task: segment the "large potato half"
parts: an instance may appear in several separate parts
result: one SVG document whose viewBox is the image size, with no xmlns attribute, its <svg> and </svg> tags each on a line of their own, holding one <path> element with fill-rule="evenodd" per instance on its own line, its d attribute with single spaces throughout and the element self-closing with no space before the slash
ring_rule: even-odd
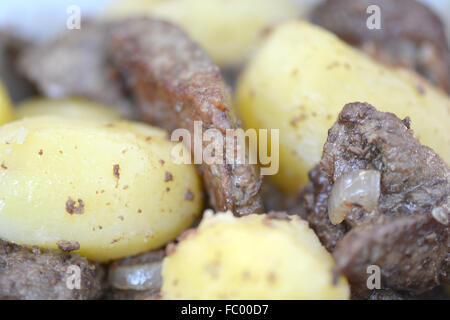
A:
<svg viewBox="0 0 450 320">
<path fill-rule="evenodd" d="M 197 41 L 205 48 L 215 62 L 221 66 L 234 66 L 243 62 L 261 38 L 261 34 L 265 29 L 282 20 L 300 15 L 301 8 L 295 6 L 293 0 L 179 0 L 120 0 L 113 3 L 106 13 L 107 18 L 118 18 L 144 14 L 166 19 L 182 27 Z"/>
<path fill-rule="evenodd" d="M 231 212 L 214 215 L 210 212 L 207 212 L 198 228 L 187 232 L 174 251 L 167 256 L 163 262 L 162 275 L 163 279 L 162 294 L 164 299 L 349 299 L 349 288 L 344 277 L 338 278 L 334 284 L 332 271 L 334 264 L 333 258 L 320 243 L 317 237 L 305 221 L 296 216 L 292 216 L 291 220 L 279 220 L 266 215 L 251 215 L 239 218 L 234 217 Z"/>
<path fill-rule="evenodd" d="M 296 193 L 308 180 L 307 173 L 320 159 L 328 130 L 336 120 L 344 105 L 351 102 L 368 102 L 379 110 L 391 112 L 402 118 L 409 116 L 412 121 L 412 127 L 421 143 L 432 148 L 450 164 L 450 99 L 442 92 L 434 88 L 417 76 L 407 71 L 385 67 L 375 62 L 365 55 L 345 44 L 332 34 L 320 28 L 301 21 L 290 21 L 279 26 L 273 30 L 247 68 L 240 80 L 237 91 L 237 104 L 245 126 L 251 128 L 280 129 L 280 171 L 274 178 L 277 185 L 287 192 Z"/>
<path fill-rule="evenodd" d="M 103 261 L 125 257 L 160 247 L 172 240 L 198 217 L 202 208 L 201 185 L 199 178 L 192 165 L 178 165 L 171 161 L 171 152 L 174 145 L 168 141 L 166 132 L 143 124 L 124 122 L 102 123 L 48 116 L 29 118 L 4 125 L 0 129 L 0 238 L 16 243 L 69 251 L 81 247 L 75 251 L 91 259 Z"/>
</svg>

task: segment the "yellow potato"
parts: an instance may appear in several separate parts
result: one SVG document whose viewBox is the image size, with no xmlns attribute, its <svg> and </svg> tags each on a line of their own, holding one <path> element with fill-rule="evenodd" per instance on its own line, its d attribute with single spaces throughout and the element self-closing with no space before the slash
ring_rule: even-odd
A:
<svg viewBox="0 0 450 320">
<path fill-rule="evenodd" d="M 122 117 L 116 109 L 90 101 L 82 99 L 67 99 L 57 100 L 41 98 L 28 100 L 20 104 L 16 109 L 16 118 L 21 119 L 29 117 L 48 115 L 52 115 L 61 116 L 67 118 L 76 118 L 81 119 L 107 121 L 118 120 Z"/>
<path fill-rule="evenodd" d="M 1 82 L 0 83 L 0 124 L 3 124 L 12 120 L 13 116 L 13 113 L 10 100 L 5 88 L 3 86 Z"/>
<path fill-rule="evenodd" d="M 181 26 L 197 41 L 205 48 L 215 62 L 221 66 L 234 66 L 242 62 L 250 53 L 261 37 L 261 33 L 270 26 L 282 20 L 300 15 L 301 9 L 293 4 L 292 0 L 178 0 L 118 0 L 106 12 L 107 18 L 118 18 L 145 14 L 165 19 Z"/>
<path fill-rule="evenodd" d="M 0 126 L 0 238 L 19 244 L 36 245 L 44 248 L 57 249 L 59 241 L 77 241 L 80 246 L 79 253 L 93 260 L 106 261 L 136 254 L 161 247 L 191 225 L 202 210 L 201 182 L 192 165 L 178 165 L 171 161 L 171 152 L 174 144 L 168 141 L 166 132 L 143 124 L 127 122 L 103 123 L 57 117 L 46 116 L 29 118 Z"/>
<path fill-rule="evenodd" d="M 164 299 L 349 299 L 349 288 L 345 277 L 339 277 L 337 284 L 333 285 L 332 271 L 334 262 L 331 256 L 320 243 L 318 239 L 307 223 L 294 215 L 291 221 L 270 219 L 265 215 L 251 215 L 236 219 L 230 212 L 214 215 L 210 212 L 206 212 L 205 216 L 197 229 L 189 232 L 183 240 L 176 246 L 175 251 L 164 259 L 162 271 L 163 282 L 162 293 Z"/>
<path fill-rule="evenodd" d="M 391 112 L 402 118 L 409 116 L 412 121 L 412 127 L 421 143 L 433 148 L 444 160 L 450 163 L 450 100 L 448 96 L 427 84 L 417 76 L 405 70 L 389 68 L 375 62 L 365 55 L 345 44 L 331 33 L 302 21 L 291 21 L 281 25 L 273 30 L 245 71 L 239 82 L 237 92 L 237 105 L 242 119 L 246 128 L 267 128 L 280 129 L 280 171 L 274 178 L 276 184 L 286 192 L 296 193 L 308 180 L 307 173 L 320 159 L 328 130 L 333 124 L 345 104 L 352 102 L 368 102 L 379 110 Z"/>
</svg>

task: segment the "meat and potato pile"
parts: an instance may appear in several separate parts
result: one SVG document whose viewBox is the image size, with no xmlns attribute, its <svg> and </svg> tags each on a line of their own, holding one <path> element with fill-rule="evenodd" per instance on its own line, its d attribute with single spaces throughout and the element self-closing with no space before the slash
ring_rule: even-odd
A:
<svg viewBox="0 0 450 320">
<path fill-rule="evenodd" d="M 255 56 L 245 69 L 238 83 L 236 96 L 238 112 L 247 128 L 280 129 L 280 169 L 277 175 L 271 177 L 276 185 L 287 193 L 295 193 L 308 182 L 308 173 L 320 159 L 327 133 L 345 104 L 357 101 L 368 102 L 383 111 L 390 111 L 402 118 L 410 117 L 417 135 L 422 143 L 433 148 L 445 161 L 450 162 L 450 138 L 448 134 L 450 101 L 447 95 L 432 86 L 422 79 L 406 70 L 384 66 L 339 40 L 336 36 L 316 26 L 300 21 L 289 21 L 274 28 Z"/>
<path fill-rule="evenodd" d="M 448 257 L 450 193 L 450 168 L 432 149 L 421 145 L 415 138 L 408 118 L 401 120 L 391 113 L 382 113 L 365 103 L 353 103 L 345 106 L 334 126 L 330 129 L 321 162 L 310 172 L 311 181 L 302 194 L 304 207 L 300 214 L 306 218 L 328 250 L 333 252 L 338 267 L 348 278 L 355 289 L 363 290 L 367 279 L 367 266 L 378 265 L 381 269 L 383 286 L 396 290 L 404 290 L 420 293 L 431 289 L 442 282 L 448 282 L 449 272 Z"/>
<path fill-rule="evenodd" d="M 446 298 L 445 287 L 450 285 L 449 234 L 450 202 L 450 96 L 450 53 L 442 21 L 428 8 L 412 0 L 371 1 L 381 8 L 383 27 L 379 32 L 366 29 L 368 1 L 325 0 L 311 12 L 310 23 L 296 18 L 306 13 L 291 1 L 220 0 L 118 1 L 95 21 L 83 21 L 81 30 L 68 30 L 52 39 L 36 42 L 0 34 L 0 74 L 7 90 L 0 84 L 0 299 L 389 299 Z M 210 139 L 195 145 L 195 123 L 204 131 L 214 129 L 225 137 L 228 130 L 253 129 L 279 129 L 279 173 L 263 179 L 259 165 L 252 163 L 229 163 L 228 153 L 220 155 L 221 163 L 179 163 L 175 150 L 188 154 L 200 147 L 208 150 Z M 73 267 L 81 272 L 80 289 L 69 289 L 67 280 Z M 182 144 L 171 140 L 171 133 L 180 128 L 192 136 Z M 368 285 L 369 270 L 379 270 L 379 288 Z M 245 141 L 233 138 L 232 152 L 250 149 Z M 270 141 L 271 153 L 275 153 L 277 141 Z M 237 90 L 229 87 L 222 74 Z"/>
</svg>

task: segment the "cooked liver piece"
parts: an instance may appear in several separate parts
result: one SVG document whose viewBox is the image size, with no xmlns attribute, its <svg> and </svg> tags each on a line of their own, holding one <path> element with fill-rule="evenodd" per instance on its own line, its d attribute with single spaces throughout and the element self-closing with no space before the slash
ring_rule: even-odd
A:
<svg viewBox="0 0 450 320">
<path fill-rule="evenodd" d="M 365 268 L 370 265 L 378 265 L 381 269 L 383 286 L 390 289 L 421 293 L 449 280 L 448 250 L 449 234 L 448 222 L 450 213 L 450 171 L 448 165 L 431 149 L 422 145 L 415 139 L 413 131 L 409 127 L 409 119 L 401 120 L 391 113 L 383 113 L 364 103 L 353 103 L 345 106 L 329 133 L 321 161 L 310 173 L 311 182 L 302 192 L 300 214 L 308 220 L 322 242 L 335 257 L 338 269 L 348 277 L 353 286 L 365 285 L 368 275 Z M 356 206 L 341 224 L 333 225 L 328 217 L 328 198 L 334 182 L 345 173 L 361 169 L 378 170 L 381 174 L 381 191 L 378 208 L 375 213 L 368 214 L 363 208 Z"/>
<path fill-rule="evenodd" d="M 145 18 L 138 18 L 125 21 L 115 26 L 111 32 L 110 51 L 114 65 L 121 73 L 141 110 L 144 119 L 148 122 L 162 127 L 170 131 L 179 128 L 189 129 L 193 138 L 194 121 L 202 121 L 203 132 L 211 128 L 219 130 L 225 138 L 226 129 L 238 129 L 237 121 L 232 113 L 230 93 L 220 74 L 220 70 L 210 59 L 205 52 L 179 28 L 167 22 Z M 223 164 L 213 164 L 209 165 L 204 162 L 198 168 L 202 175 L 214 209 L 219 211 L 230 210 L 239 216 L 263 211 L 259 192 L 261 185 L 261 177 L 256 166 L 244 164 L 227 164 L 224 157 Z M 204 141 L 204 149 L 211 142 Z M 244 148 L 240 145 L 236 148 Z"/>
<path fill-rule="evenodd" d="M 436 85 L 450 93 L 450 54 L 444 27 L 438 16 L 422 3 L 412 0 L 327 0 L 316 8 L 312 14 L 312 21 L 317 24 L 331 31 L 350 44 L 360 48 L 380 61 L 387 64 L 403 66 L 416 71 Z M 367 20 L 372 15 L 365 10 L 371 5 L 377 5 L 381 10 L 381 29 L 368 29 Z"/>
<path fill-rule="evenodd" d="M 46 299 L 77 300 L 92 299 L 99 298 L 102 294 L 104 271 L 100 265 L 89 262 L 86 258 L 76 254 L 65 254 L 60 252 L 35 248 L 28 248 L 16 245 L 0 240 L 0 299 L 48 300 Z M 81 271 L 81 278 L 80 289 L 69 289 L 66 282 L 72 273 L 68 272 L 67 268 L 72 265 L 79 266 Z"/>
</svg>

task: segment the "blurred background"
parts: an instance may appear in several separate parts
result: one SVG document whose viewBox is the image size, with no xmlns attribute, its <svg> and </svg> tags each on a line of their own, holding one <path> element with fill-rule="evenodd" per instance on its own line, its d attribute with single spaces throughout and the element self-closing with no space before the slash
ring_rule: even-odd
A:
<svg viewBox="0 0 450 320">
<path fill-rule="evenodd" d="M 117 0 L 41 0 L 37 1 L 31 0 L 17 0 L 13 1 L 7 0 L 0 0 L 0 27 L 8 26 L 25 33 L 30 36 L 37 38 L 46 37 L 56 33 L 65 27 L 66 20 L 68 16 L 66 12 L 67 6 L 74 5 L 80 6 L 83 18 L 101 15 L 104 9 Z M 433 7 L 438 14 L 440 14 L 447 25 L 448 35 L 450 40 L 450 0 L 421 0 L 421 2 L 426 3 Z M 322 1 L 320 0 L 292 0 L 298 7 L 302 15 L 306 15 L 313 6 Z M 148 2 L 155 2 L 155 0 L 148 0 Z M 260 3 L 265 3 L 261 0 Z"/>
</svg>

